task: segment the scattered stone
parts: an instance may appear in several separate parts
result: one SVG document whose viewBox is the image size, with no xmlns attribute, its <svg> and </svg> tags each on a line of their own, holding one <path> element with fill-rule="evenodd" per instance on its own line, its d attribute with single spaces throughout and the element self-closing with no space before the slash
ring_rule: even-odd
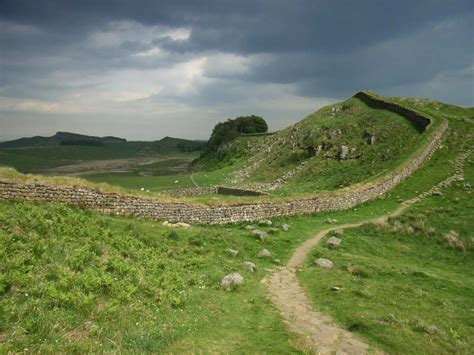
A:
<svg viewBox="0 0 474 355">
<path fill-rule="evenodd" d="M 467 189 L 471 189 L 471 184 L 468 182 L 467 182 L 463 184 L 464 188 Z"/>
<path fill-rule="evenodd" d="M 335 292 L 339 292 L 343 290 L 343 288 L 336 286 L 335 286 L 331 288 L 331 291 Z"/>
<path fill-rule="evenodd" d="M 272 225 L 272 221 L 270 220 L 260 220 L 259 223 L 261 225 L 268 225 L 268 226 Z"/>
<path fill-rule="evenodd" d="M 259 257 L 270 257 L 271 255 L 270 251 L 266 249 L 263 249 L 259 251 L 258 256 Z"/>
<path fill-rule="evenodd" d="M 289 225 L 287 224 L 283 224 L 281 227 L 284 232 L 285 230 L 285 232 L 289 230 Z"/>
<path fill-rule="evenodd" d="M 236 286 L 243 284 L 244 280 L 243 276 L 238 273 L 234 273 L 226 275 L 223 279 L 222 279 L 220 284 L 221 288 L 226 289 L 224 290 L 229 290 Z"/>
<path fill-rule="evenodd" d="M 337 222 L 337 221 L 336 219 L 328 218 L 326 219 L 326 223 L 333 224 Z"/>
<path fill-rule="evenodd" d="M 334 231 L 334 234 L 338 236 L 342 236 L 344 234 L 344 230 L 342 229 L 338 229 Z"/>
<path fill-rule="evenodd" d="M 248 230 L 252 230 L 256 229 L 255 226 L 251 225 L 248 225 L 244 228 Z"/>
<path fill-rule="evenodd" d="M 465 244 L 462 239 L 459 238 L 459 233 L 453 230 L 451 230 L 447 233 L 446 233 L 443 239 L 447 243 L 449 247 L 461 250 L 461 251 L 465 251 L 466 248 Z"/>
<path fill-rule="evenodd" d="M 242 264 L 244 268 L 245 269 L 249 271 L 254 272 L 256 268 L 256 266 L 253 262 L 247 261 L 246 261 Z"/>
<path fill-rule="evenodd" d="M 323 268 L 331 269 L 333 266 L 333 262 L 327 259 L 321 258 L 317 258 L 314 263 L 319 266 Z"/>
<path fill-rule="evenodd" d="M 238 255 L 239 251 L 234 249 L 228 248 L 226 251 L 230 254 L 235 257 Z"/>
<path fill-rule="evenodd" d="M 432 196 L 443 196 L 442 192 L 438 190 L 434 190 L 433 192 L 432 190 Z"/>
<path fill-rule="evenodd" d="M 339 154 L 339 158 L 342 160 L 348 159 L 347 158 L 348 153 L 349 155 L 349 147 L 344 145 L 342 147 L 341 145 L 341 150 Z"/>
<path fill-rule="evenodd" d="M 268 238 L 268 234 L 267 232 L 256 229 L 254 230 L 252 230 L 252 234 L 256 237 L 262 241 L 264 241 Z"/>
<path fill-rule="evenodd" d="M 269 229 L 269 232 L 273 234 L 274 234 L 280 231 L 278 228 L 275 228 L 273 227 Z"/>
<path fill-rule="evenodd" d="M 332 248 L 334 248 L 340 245 L 342 241 L 341 239 L 334 236 L 332 236 L 327 240 L 326 245 Z"/>
<path fill-rule="evenodd" d="M 368 139 L 368 144 L 370 145 L 374 145 L 376 142 L 376 137 L 372 135 L 370 135 L 370 137 Z"/>
<path fill-rule="evenodd" d="M 164 226 L 172 228 L 180 227 L 183 228 L 189 228 L 190 226 L 191 225 L 183 222 L 173 223 L 168 222 L 170 221 L 165 221 L 161 224 Z"/>
</svg>

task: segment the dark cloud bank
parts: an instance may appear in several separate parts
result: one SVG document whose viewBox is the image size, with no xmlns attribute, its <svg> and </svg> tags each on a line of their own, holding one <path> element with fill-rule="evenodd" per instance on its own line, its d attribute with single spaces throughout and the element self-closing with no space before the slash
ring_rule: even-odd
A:
<svg viewBox="0 0 474 355">
<path fill-rule="evenodd" d="M 29 1 L 0 1 L 0 98 L 0 140 L 23 135 L 48 134 L 60 129 L 102 134 L 116 134 L 134 138 L 154 139 L 165 135 L 204 138 L 217 121 L 240 114 L 253 113 L 266 115 L 272 128 L 280 128 L 301 118 L 323 104 L 346 97 L 361 89 L 370 89 L 388 95 L 429 97 L 459 105 L 472 106 L 474 101 L 474 3 L 468 0 L 372 1 L 276 1 Z"/>
</svg>

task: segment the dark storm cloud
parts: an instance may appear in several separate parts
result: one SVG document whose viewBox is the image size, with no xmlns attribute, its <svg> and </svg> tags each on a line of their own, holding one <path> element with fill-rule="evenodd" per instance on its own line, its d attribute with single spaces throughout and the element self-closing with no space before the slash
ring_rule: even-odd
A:
<svg viewBox="0 0 474 355">
<path fill-rule="evenodd" d="M 62 1 L 0 0 L 0 96 L 38 100 L 53 100 L 62 96 L 104 90 L 113 86 L 112 73 L 116 77 L 131 71 L 165 71 L 200 58 L 209 60 L 201 73 L 195 78 L 191 67 L 186 88 L 167 90 L 176 83 L 176 72 L 160 79 L 160 92 L 151 96 L 153 102 L 171 101 L 195 107 L 211 107 L 219 102 L 224 113 L 226 104 L 248 103 L 246 98 L 262 94 L 264 85 L 288 86 L 278 94 L 272 86 L 271 94 L 278 95 L 290 92 L 298 97 L 343 98 L 360 89 L 370 89 L 389 94 L 427 96 L 464 105 L 472 105 L 473 45 L 474 2 L 470 0 L 401 0 L 397 1 L 365 0 L 296 0 L 290 1 L 270 0 L 234 1 L 213 0 L 189 1 L 166 0 L 117 1 L 103 0 Z M 224 58 L 219 65 L 214 65 L 213 58 L 222 54 L 242 58 L 244 62 L 239 70 L 230 70 L 234 59 Z M 190 36 L 176 36 L 171 32 L 185 29 Z M 134 84 L 135 77 L 130 77 L 130 83 Z"/>
</svg>

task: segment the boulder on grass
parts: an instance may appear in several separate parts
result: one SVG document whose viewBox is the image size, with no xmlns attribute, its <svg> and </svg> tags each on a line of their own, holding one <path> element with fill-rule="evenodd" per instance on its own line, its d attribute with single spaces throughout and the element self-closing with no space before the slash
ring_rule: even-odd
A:
<svg viewBox="0 0 474 355">
<path fill-rule="evenodd" d="M 239 251 L 234 249 L 228 248 L 226 251 L 230 254 L 235 257 L 236 256 L 238 255 Z"/>
<path fill-rule="evenodd" d="M 331 269 L 333 266 L 333 262 L 327 259 L 321 258 L 317 258 L 314 263 L 319 266 L 323 268 Z"/>
<path fill-rule="evenodd" d="M 254 236 L 262 241 L 266 240 L 268 238 L 268 234 L 267 232 L 256 229 L 252 231 L 252 233 Z"/>
<path fill-rule="evenodd" d="M 333 248 L 337 247 L 341 244 L 342 240 L 341 239 L 334 236 L 332 237 L 331 237 L 326 241 L 326 245 L 329 247 Z"/>
<path fill-rule="evenodd" d="M 243 276 L 238 273 L 234 273 L 224 276 L 224 277 L 221 281 L 220 286 L 225 290 L 230 290 L 235 287 L 240 285 L 243 284 L 244 280 Z"/>
<path fill-rule="evenodd" d="M 259 250 L 258 257 L 270 257 L 271 255 L 270 251 L 266 249 L 262 249 L 260 252 Z"/>
<path fill-rule="evenodd" d="M 244 268 L 245 269 L 249 271 L 254 272 L 256 268 L 256 266 L 253 262 L 247 261 L 246 261 L 242 264 Z"/>
</svg>

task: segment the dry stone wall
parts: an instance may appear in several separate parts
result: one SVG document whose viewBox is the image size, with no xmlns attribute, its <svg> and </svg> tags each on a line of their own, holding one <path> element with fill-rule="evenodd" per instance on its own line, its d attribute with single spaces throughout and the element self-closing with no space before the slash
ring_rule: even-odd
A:
<svg viewBox="0 0 474 355">
<path fill-rule="evenodd" d="M 304 214 L 311 214 L 323 211 L 345 210 L 380 196 L 394 187 L 417 169 L 436 149 L 448 126 L 445 122 L 438 127 L 431 140 L 417 155 L 414 159 L 395 172 L 378 181 L 350 192 L 342 192 L 336 196 L 327 196 L 283 202 L 254 203 L 213 207 L 180 203 L 162 202 L 158 200 L 133 196 L 129 196 L 72 186 L 52 186 L 39 183 L 22 183 L 4 180 L 0 180 L 0 198 L 9 200 L 30 201 L 57 202 L 98 210 L 102 212 L 157 219 L 163 219 L 173 222 L 182 222 L 198 224 L 215 224 L 234 223 L 244 221 L 251 221 L 276 217 Z"/>
</svg>

